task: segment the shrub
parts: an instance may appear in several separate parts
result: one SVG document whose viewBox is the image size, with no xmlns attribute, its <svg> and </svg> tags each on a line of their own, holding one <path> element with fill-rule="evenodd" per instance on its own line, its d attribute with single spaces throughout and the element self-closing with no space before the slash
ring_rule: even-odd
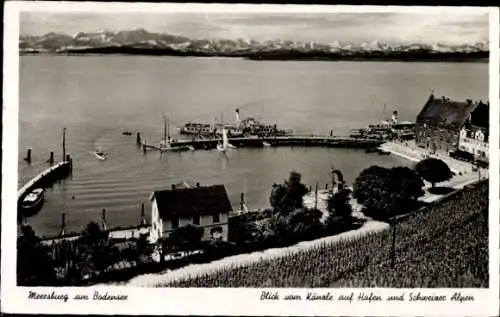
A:
<svg viewBox="0 0 500 317">
<path fill-rule="evenodd" d="M 452 178 L 452 173 L 450 169 L 447 164 L 443 161 L 439 159 L 433 158 L 429 158 L 421 161 L 416 165 L 416 169 L 419 175 L 424 179 L 432 184 L 432 187 L 434 187 L 436 183 L 443 182 L 448 180 Z"/>
</svg>

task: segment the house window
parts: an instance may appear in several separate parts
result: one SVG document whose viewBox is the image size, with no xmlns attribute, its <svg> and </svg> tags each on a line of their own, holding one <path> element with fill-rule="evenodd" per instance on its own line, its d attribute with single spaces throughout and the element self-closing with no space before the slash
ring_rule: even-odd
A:
<svg viewBox="0 0 500 317">
<path fill-rule="evenodd" d="M 200 216 L 194 216 L 193 219 L 193 224 L 198 225 L 200 224 Z"/>
<path fill-rule="evenodd" d="M 220 222 L 220 217 L 219 213 L 215 214 L 213 216 L 213 223 L 217 223 Z"/>
<path fill-rule="evenodd" d="M 223 236 L 223 234 L 222 236 L 223 231 L 222 227 L 215 227 L 210 230 L 210 233 L 212 240 L 222 240 Z"/>
<path fill-rule="evenodd" d="M 179 227 L 179 219 L 177 218 L 175 218 L 171 220 L 172 224 L 172 228 L 175 229 Z"/>
</svg>

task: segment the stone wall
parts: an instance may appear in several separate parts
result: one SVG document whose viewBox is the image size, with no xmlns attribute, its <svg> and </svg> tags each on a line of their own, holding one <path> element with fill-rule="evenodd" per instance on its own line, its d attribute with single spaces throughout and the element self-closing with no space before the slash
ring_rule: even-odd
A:
<svg viewBox="0 0 500 317">
<path fill-rule="evenodd" d="M 447 152 L 455 151 L 458 147 L 459 135 L 460 135 L 458 130 L 454 130 L 432 126 L 427 124 L 417 123 L 416 126 L 416 144 L 421 147 L 431 150 L 435 149 L 436 151 Z"/>
</svg>

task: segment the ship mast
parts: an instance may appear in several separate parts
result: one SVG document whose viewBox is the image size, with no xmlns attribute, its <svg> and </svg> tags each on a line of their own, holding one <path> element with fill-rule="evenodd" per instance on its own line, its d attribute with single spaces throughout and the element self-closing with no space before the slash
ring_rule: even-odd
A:
<svg viewBox="0 0 500 317">
<path fill-rule="evenodd" d="M 167 140 L 170 140 L 170 122 L 168 118 L 167 119 Z"/>
<path fill-rule="evenodd" d="M 63 131 L 63 139 L 62 144 L 63 156 L 62 161 L 65 161 L 66 159 L 66 152 L 65 154 L 66 150 L 65 144 L 66 138 L 66 129 L 64 126 Z"/>
<path fill-rule="evenodd" d="M 164 117 L 164 139 L 163 137 L 165 143 L 167 140 L 167 119 L 165 114 Z"/>
</svg>

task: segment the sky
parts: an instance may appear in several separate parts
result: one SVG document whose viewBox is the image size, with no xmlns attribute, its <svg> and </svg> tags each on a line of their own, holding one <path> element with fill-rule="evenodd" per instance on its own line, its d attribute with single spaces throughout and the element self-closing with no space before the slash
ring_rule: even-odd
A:
<svg viewBox="0 0 500 317">
<path fill-rule="evenodd" d="M 449 12 L 445 13 L 317 13 L 205 13 L 201 12 L 193 13 L 180 12 L 176 13 L 151 13 L 139 12 L 135 13 L 45 12 L 21 12 L 20 21 L 20 32 L 24 35 L 39 35 L 51 32 L 67 33 L 71 35 L 81 32 L 93 32 L 101 30 L 116 31 L 143 28 L 151 32 L 167 33 L 195 38 L 214 38 L 235 39 L 239 38 L 259 40 L 279 39 L 299 41 L 315 41 L 325 43 L 330 43 L 335 41 L 352 43 L 369 42 L 376 40 L 386 42 L 413 42 L 455 44 L 464 44 L 488 40 L 488 15 L 483 13 Z"/>
</svg>

